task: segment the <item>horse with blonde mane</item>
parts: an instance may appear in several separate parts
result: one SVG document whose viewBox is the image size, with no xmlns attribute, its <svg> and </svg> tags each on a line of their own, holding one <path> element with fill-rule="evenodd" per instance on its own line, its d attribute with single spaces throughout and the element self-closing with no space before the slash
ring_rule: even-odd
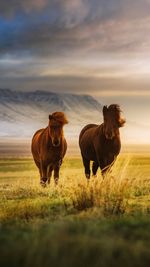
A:
<svg viewBox="0 0 150 267">
<path fill-rule="evenodd" d="M 54 178 L 55 184 L 57 184 L 59 179 L 59 172 L 61 164 L 66 152 L 67 148 L 67 143 L 63 133 L 63 126 L 68 123 L 68 121 L 64 113 L 62 112 L 55 112 L 50 115 L 49 116 L 49 123 L 47 127 L 45 129 L 41 129 L 36 132 L 33 137 L 32 142 L 31 149 L 34 161 L 39 170 L 40 176 L 40 183 L 44 186 L 46 186 L 46 182 L 50 183 L 50 179 L 52 175 L 53 170 L 54 172 Z"/>
<path fill-rule="evenodd" d="M 108 107 L 106 106 L 103 107 L 103 113 L 104 121 L 101 125 L 91 124 L 85 126 L 82 130 L 79 137 L 79 144 L 81 152 L 83 163 L 85 170 L 85 175 L 87 179 L 90 179 L 90 173 L 91 175 L 90 166 L 90 161 L 93 161 L 92 170 L 93 175 L 95 176 L 99 167 L 103 174 L 112 166 L 117 156 L 120 152 L 121 146 L 119 128 L 123 126 L 125 122 L 125 119 L 121 118 L 121 111 L 119 105 L 113 104 Z"/>
</svg>

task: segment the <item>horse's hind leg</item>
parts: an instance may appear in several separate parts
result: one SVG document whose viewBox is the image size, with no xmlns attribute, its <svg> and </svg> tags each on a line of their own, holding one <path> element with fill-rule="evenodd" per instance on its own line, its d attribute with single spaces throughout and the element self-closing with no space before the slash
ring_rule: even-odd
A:
<svg viewBox="0 0 150 267">
<path fill-rule="evenodd" d="M 85 170 L 85 175 L 87 179 L 90 179 L 90 161 L 86 159 L 86 158 L 82 156 L 84 166 Z"/>
<path fill-rule="evenodd" d="M 93 162 L 92 167 L 92 172 L 93 176 L 96 176 L 97 171 L 99 166 L 97 162 Z"/>
</svg>

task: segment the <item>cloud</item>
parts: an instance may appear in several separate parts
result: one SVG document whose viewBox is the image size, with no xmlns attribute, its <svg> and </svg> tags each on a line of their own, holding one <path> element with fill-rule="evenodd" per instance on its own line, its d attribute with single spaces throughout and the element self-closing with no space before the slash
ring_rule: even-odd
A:
<svg viewBox="0 0 150 267">
<path fill-rule="evenodd" d="M 9 2 L 1 0 L 0 3 L 0 70 L 1 86 L 20 87 L 29 88 L 38 86 L 41 88 L 48 88 L 49 85 L 56 90 L 73 90 L 78 86 L 79 90 L 86 91 L 94 89 L 97 92 L 114 91 L 121 86 L 122 90 L 131 89 L 135 91 L 135 89 L 140 90 L 145 77 L 144 87 L 148 90 L 149 82 L 148 74 L 149 64 L 145 64 L 150 50 L 150 19 L 149 15 L 150 5 L 150 0 L 139 0 L 133 1 L 125 0 L 78 0 L 74 1 L 66 0 L 21 0 L 10 0 Z M 138 74 L 140 78 L 140 82 L 138 82 Z"/>
<path fill-rule="evenodd" d="M 132 22 L 132 26 L 128 21 L 122 24 L 118 21 L 108 21 L 101 23 L 96 21 L 71 28 L 66 28 L 62 25 L 52 25 L 46 22 L 39 23 L 37 22 L 20 26 L 11 31 L 5 32 L 1 31 L 1 38 L 0 53 L 23 53 L 28 51 L 30 55 L 43 56 L 52 56 L 56 57 L 59 55 L 67 54 L 72 56 L 81 54 L 89 56 L 94 54 L 103 53 L 117 54 L 136 53 L 146 53 L 149 51 L 150 41 L 149 33 L 150 29 L 150 19 L 144 19 L 140 21 L 140 25 L 135 21 Z"/>
<path fill-rule="evenodd" d="M 70 55 L 74 56 L 89 55 L 105 53 L 121 54 L 130 53 L 141 53 L 149 51 L 150 41 L 149 33 L 150 29 L 150 21 L 148 9 L 150 6 L 150 2 L 145 0 L 143 1 L 137 0 L 136 2 L 113 0 L 106 1 L 102 0 L 100 1 L 96 0 L 90 1 L 86 0 L 68 1 L 70 0 L 52 1 L 43 0 L 35 1 L 12 1 L 11 5 L 6 5 L 6 1 L 1 1 L 0 6 L 0 14 L 4 14 L 11 11 L 14 15 L 13 19 L 1 23 L 0 32 L 1 41 L 0 48 L 0 54 L 13 54 L 28 53 L 30 55 L 42 57 L 56 57 L 62 55 Z M 17 12 L 22 9 L 25 12 L 20 17 Z"/>
<path fill-rule="evenodd" d="M 9 2 L 4 0 L 1 0 L 0 3 L 0 12 L 1 16 L 5 17 L 5 18 L 9 19 L 16 15 L 17 12 L 25 11 L 23 12 L 28 13 L 34 10 L 38 11 L 39 10 L 43 9 L 48 4 L 48 0 L 14 0 L 9 0 Z"/>
<path fill-rule="evenodd" d="M 9 88 L 21 90 L 45 90 L 59 92 L 69 92 L 84 93 L 88 94 L 90 93 L 94 95 L 110 97 L 111 96 L 134 96 L 136 97 L 144 95 L 148 97 L 150 96 L 150 78 L 144 79 L 141 77 L 128 75 L 128 76 L 123 75 L 119 76 L 114 74 L 112 69 L 106 76 L 103 69 L 100 72 L 100 76 L 93 75 L 94 71 L 87 70 L 83 70 L 77 69 L 77 71 L 69 70 L 69 67 L 64 69 L 58 68 L 46 72 L 45 66 L 40 64 L 39 66 L 30 62 L 23 63 L 25 64 L 16 63 L 14 68 L 14 65 L 4 68 L 0 68 L 0 81 L 1 79 L 0 88 Z"/>
</svg>

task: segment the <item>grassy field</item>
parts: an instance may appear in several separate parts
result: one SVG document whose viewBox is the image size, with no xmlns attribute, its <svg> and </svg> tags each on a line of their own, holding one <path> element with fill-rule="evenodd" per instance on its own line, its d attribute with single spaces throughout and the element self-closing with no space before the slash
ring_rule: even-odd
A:
<svg viewBox="0 0 150 267">
<path fill-rule="evenodd" d="M 150 243 L 150 155 L 135 155 L 123 154 L 117 161 L 111 172 L 103 179 L 99 172 L 96 178 L 92 178 L 89 185 L 84 177 L 82 163 L 80 158 L 66 158 L 61 169 L 60 180 L 59 185 L 55 187 L 53 179 L 47 188 L 42 188 L 39 184 L 39 174 L 31 158 L 26 158 L 0 159 L 0 266 L 22 267 L 27 266 L 45 267 L 50 266 L 98 266 L 137 266 L 149 266 L 150 262 L 150 255 L 149 251 Z"/>
</svg>

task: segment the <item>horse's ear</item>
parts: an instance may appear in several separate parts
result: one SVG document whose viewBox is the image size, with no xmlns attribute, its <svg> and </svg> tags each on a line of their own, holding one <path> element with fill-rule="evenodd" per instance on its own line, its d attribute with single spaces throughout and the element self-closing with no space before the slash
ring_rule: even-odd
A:
<svg viewBox="0 0 150 267">
<path fill-rule="evenodd" d="M 50 113 L 49 118 L 50 121 L 53 117 Z"/>
<path fill-rule="evenodd" d="M 104 106 L 103 109 L 103 114 L 105 117 L 107 110 L 108 112 L 108 110 L 107 106 Z"/>
</svg>

